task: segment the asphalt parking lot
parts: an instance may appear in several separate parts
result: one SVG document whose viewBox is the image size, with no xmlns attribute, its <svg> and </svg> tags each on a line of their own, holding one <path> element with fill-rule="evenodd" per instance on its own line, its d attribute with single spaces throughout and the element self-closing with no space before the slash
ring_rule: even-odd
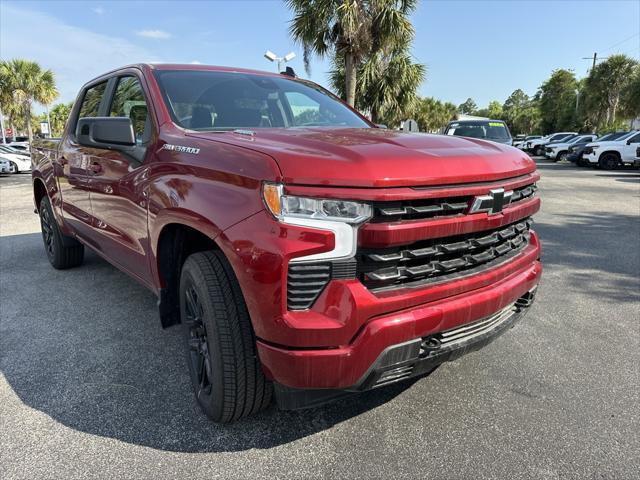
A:
<svg viewBox="0 0 640 480">
<path fill-rule="evenodd" d="M 441 367 L 425 379 L 368 393 L 320 408 L 297 412 L 281 412 L 273 408 L 258 416 L 227 426 L 212 425 L 198 409 L 187 377 L 179 329 L 160 330 L 154 295 L 92 253 L 87 253 L 83 267 L 57 272 L 48 265 L 32 204 L 29 175 L 0 176 L 0 478 L 263 478 L 555 478 L 633 479 L 640 473 L 640 171 L 601 171 L 539 161 L 543 203 L 535 225 L 543 241 L 545 271 L 537 301 L 524 321 L 484 349 Z"/>
</svg>

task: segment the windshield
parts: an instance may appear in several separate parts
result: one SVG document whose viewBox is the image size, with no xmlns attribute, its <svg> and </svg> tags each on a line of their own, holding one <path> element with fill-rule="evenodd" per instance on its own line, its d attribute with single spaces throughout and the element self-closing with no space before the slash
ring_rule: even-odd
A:
<svg viewBox="0 0 640 480">
<path fill-rule="evenodd" d="M 155 73 L 169 111 L 175 123 L 184 128 L 203 131 L 223 131 L 247 128 L 328 127 L 346 127 L 369 128 L 369 124 L 348 108 L 325 91 L 315 85 L 287 78 L 235 72 L 203 71 L 161 71 Z"/>
<path fill-rule="evenodd" d="M 467 137 L 494 140 L 509 140 L 511 137 L 508 130 L 503 122 L 481 121 L 477 121 L 473 122 L 454 122 L 449 125 L 444 133 L 447 135 L 463 136 Z"/>
<path fill-rule="evenodd" d="M 595 141 L 599 142 L 604 141 L 610 141 L 618 139 L 623 136 L 624 136 L 631 132 L 616 132 L 612 133 L 609 133 L 602 136 L 596 139 Z"/>
<path fill-rule="evenodd" d="M 632 132 L 628 132 L 614 139 L 610 138 L 609 137 L 608 141 L 617 140 L 621 141 L 626 140 L 639 132 L 637 131 L 630 131 Z"/>
</svg>

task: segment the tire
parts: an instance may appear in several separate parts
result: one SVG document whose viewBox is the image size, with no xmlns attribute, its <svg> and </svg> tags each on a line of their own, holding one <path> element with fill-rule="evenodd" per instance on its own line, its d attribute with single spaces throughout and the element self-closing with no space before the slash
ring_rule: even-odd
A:
<svg viewBox="0 0 640 480">
<path fill-rule="evenodd" d="M 568 155 L 568 153 L 566 152 L 559 152 L 557 156 L 556 157 L 556 162 L 560 162 L 566 160 Z"/>
<path fill-rule="evenodd" d="M 228 423 L 261 411 L 271 403 L 272 385 L 263 375 L 257 353 L 256 342 L 247 308 L 236 278 L 227 260 L 219 251 L 193 253 L 185 262 L 181 273 L 179 295 L 187 359 L 190 377 L 197 401 L 207 416 L 216 423 Z"/>
<path fill-rule="evenodd" d="M 536 146 L 534 149 L 534 156 L 540 156 L 544 154 L 544 152 L 540 146 Z"/>
<path fill-rule="evenodd" d="M 66 269 L 78 266 L 82 263 L 84 255 L 84 246 L 74 239 L 63 235 L 54 216 L 50 201 L 48 197 L 44 196 L 40 203 L 39 214 L 44 245 L 47 256 L 52 266 L 57 269 Z"/>
<path fill-rule="evenodd" d="M 19 170 L 17 164 L 13 163 L 15 162 L 10 162 L 10 172 L 11 174 L 15 174 L 19 173 Z"/>
<path fill-rule="evenodd" d="M 617 155 L 613 153 L 604 153 L 600 158 L 598 162 L 598 166 L 603 169 L 608 170 L 612 170 L 618 168 L 620 161 Z"/>
</svg>

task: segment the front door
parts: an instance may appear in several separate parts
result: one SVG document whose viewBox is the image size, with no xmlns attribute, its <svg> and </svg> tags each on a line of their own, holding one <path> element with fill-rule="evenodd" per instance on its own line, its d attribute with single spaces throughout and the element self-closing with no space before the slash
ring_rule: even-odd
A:
<svg viewBox="0 0 640 480">
<path fill-rule="evenodd" d="M 89 187 L 95 234 L 105 255 L 123 269 L 136 276 L 145 283 L 149 284 L 150 280 L 149 264 L 146 256 L 148 249 L 147 212 L 147 167 L 144 162 L 152 135 L 153 125 L 140 81 L 134 74 L 120 76 L 113 79 L 109 89 L 112 98 L 106 111 L 109 116 L 126 117 L 131 119 L 134 129 L 137 144 L 131 154 L 108 150 L 101 150 L 100 154 L 92 158 L 88 167 Z"/>
<path fill-rule="evenodd" d="M 622 149 L 622 161 L 628 163 L 633 163 L 636 158 L 636 151 L 640 143 L 640 132 L 634 136 L 628 139 L 625 143 Z"/>
</svg>

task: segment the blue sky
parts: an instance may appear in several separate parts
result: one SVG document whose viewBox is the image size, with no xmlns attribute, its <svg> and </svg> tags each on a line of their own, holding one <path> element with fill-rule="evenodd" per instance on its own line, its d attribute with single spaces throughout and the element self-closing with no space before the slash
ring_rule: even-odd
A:
<svg viewBox="0 0 640 480">
<path fill-rule="evenodd" d="M 72 100 L 82 83 L 107 70 L 124 64 L 145 61 L 218 64 L 267 70 L 276 68 L 262 57 L 266 48 L 282 55 L 292 50 L 300 55 L 289 64 L 304 77 L 301 48 L 290 39 L 288 31 L 289 12 L 282 1 L 197 1 L 193 2 L 119 1 L 0 1 L 0 58 L 20 57 L 33 59 L 56 73 L 62 101 Z M 417 60 L 427 65 L 428 75 L 419 93 L 459 104 L 471 96 L 480 107 L 495 99 L 502 102 L 517 87 L 532 95 L 554 68 L 570 68 L 579 76 L 585 75 L 591 61 L 581 59 L 597 51 L 601 57 L 620 52 L 640 59 L 640 0 L 606 1 L 443 1 L 422 0 L 412 20 L 417 31 L 412 54 Z M 317 59 L 312 62 L 311 79 L 326 85 L 329 62 Z"/>
</svg>

